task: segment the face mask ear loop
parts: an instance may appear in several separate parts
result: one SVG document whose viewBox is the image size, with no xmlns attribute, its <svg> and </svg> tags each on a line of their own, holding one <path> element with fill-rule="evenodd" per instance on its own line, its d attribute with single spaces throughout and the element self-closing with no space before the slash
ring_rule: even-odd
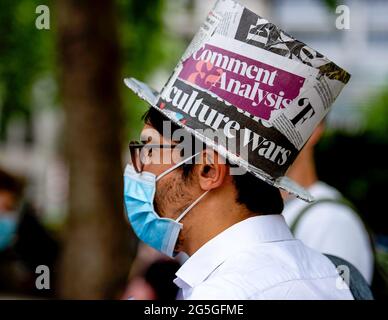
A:
<svg viewBox="0 0 388 320">
<path fill-rule="evenodd" d="M 189 207 L 185 209 L 182 213 L 176 220 L 176 222 L 180 222 L 181 218 L 182 220 L 184 216 L 205 196 L 210 190 L 209 190 L 205 192 L 192 203 Z"/>
<path fill-rule="evenodd" d="M 163 177 L 174 170 L 198 155 L 201 152 L 199 152 L 195 154 L 178 163 L 172 167 L 168 169 L 159 175 L 158 176 L 156 179 L 157 182 L 159 180 Z"/>
</svg>

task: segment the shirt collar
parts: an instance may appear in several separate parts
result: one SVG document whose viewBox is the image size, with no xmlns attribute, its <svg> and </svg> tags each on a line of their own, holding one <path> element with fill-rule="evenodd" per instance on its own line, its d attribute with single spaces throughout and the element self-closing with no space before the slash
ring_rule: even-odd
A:
<svg viewBox="0 0 388 320">
<path fill-rule="evenodd" d="M 173 281 L 178 287 L 182 288 L 186 286 L 194 287 L 205 280 L 208 276 L 230 256 L 244 248 L 249 247 L 255 244 L 262 243 L 289 240 L 294 239 L 282 215 L 267 215 L 265 216 L 256 216 L 244 220 L 231 226 L 206 243 L 189 258 L 176 273 L 177 278 Z"/>
</svg>

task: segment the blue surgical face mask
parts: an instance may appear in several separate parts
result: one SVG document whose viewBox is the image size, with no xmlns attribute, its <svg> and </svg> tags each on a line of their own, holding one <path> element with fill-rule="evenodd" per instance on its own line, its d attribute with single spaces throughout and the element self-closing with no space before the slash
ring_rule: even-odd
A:
<svg viewBox="0 0 388 320">
<path fill-rule="evenodd" d="M 180 215 L 176 220 L 161 217 L 155 212 L 153 204 L 156 190 L 156 182 L 166 175 L 197 155 L 196 154 L 175 165 L 164 172 L 157 177 L 153 174 L 149 172 L 136 173 L 132 165 L 127 165 L 124 175 L 124 201 L 128 219 L 134 231 L 140 240 L 157 250 L 171 257 L 175 256 L 174 249 L 178 239 L 179 233 L 183 226 L 179 221 L 206 195 L 208 191 L 204 193 L 187 208 Z"/>
<path fill-rule="evenodd" d="M 13 239 L 16 232 L 17 226 L 17 219 L 14 215 L 13 213 L 0 213 L 0 251 L 2 251 L 9 247 Z"/>
</svg>

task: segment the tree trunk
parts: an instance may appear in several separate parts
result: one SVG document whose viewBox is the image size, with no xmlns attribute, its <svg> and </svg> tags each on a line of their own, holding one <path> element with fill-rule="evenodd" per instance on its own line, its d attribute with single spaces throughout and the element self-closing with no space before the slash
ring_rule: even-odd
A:
<svg viewBox="0 0 388 320">
<path fill-rule="evenodd" d="M 57 5 L 58 48 L 61 74 L 60 78 L 61 90 L 66 117 L 66 129 L 67 151 L 70 174 L 69 211 L 64 252 L 60 266 L 58 289 L 60 298 L 79 299 L 99 299 L 116 298 L 120 287 L 125 284 L 134 250 L 135 243 L 123 214 L 121 151 L 121 131 L 122 125 L 121 106 L 119 85 L 121 85 L 119 45 L 114 1 L 70 0 L 58 0 Z"/>
</svg>

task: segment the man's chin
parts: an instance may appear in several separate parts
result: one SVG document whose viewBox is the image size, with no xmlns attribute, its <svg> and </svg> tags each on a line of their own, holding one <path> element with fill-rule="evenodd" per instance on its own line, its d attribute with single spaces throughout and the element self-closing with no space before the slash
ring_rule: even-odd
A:
<svg viewBox="0 0 388 320">
<path fill-rule="evenodd" d="M 178 251 L 180 252 L 174 252 L 174 259 L 180 263 L 182 265 L 191 257 L 186 253 L 182 251 Z"/>
<path fill-rule="evenodd" d="M 157 201 L 155 201 L 153 202 L 154 210 L 159 216 L 160 217 L 165 217 L 165 214 L 164 213 L 160 208 L 157 203 Z"/>
</svg>

